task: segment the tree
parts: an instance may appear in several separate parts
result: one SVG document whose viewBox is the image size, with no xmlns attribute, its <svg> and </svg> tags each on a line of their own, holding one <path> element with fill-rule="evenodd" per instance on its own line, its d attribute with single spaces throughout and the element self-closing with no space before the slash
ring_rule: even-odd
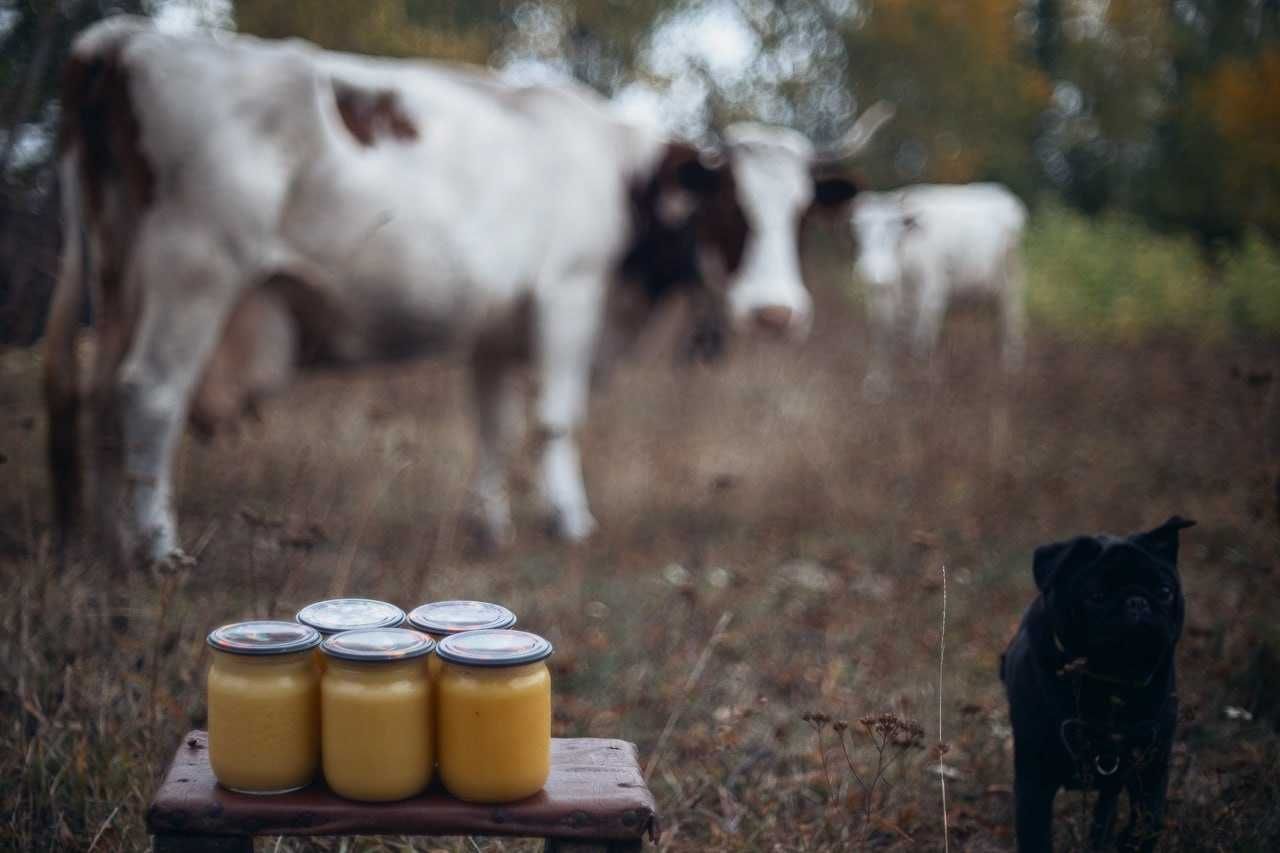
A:
<svg viewBox="0 0 1280 853">
<path fill-rule="evenodd" d="M 234 6 L 237 29 L 242 32 L 270 38 L 299 37 L 329 49 L 399 57 L 428 57 L 460 61 L 485 62 L 494 49 L 493 22 L 503 4 L 479 4 L 453 3 L 416 4 L 415 11 L 422 20 L 411 18 L 405 0 L 326 0 L 322 3 L 299 2 L 295 0 L 235 0 Z M 463 6 L 482 7 L 480 14 L 464 14 Z"/>
<path fill-rule="evenodd" d="M 28 134 L 37 130 L 37 125 L 50 126 L 54 117 L 51 110 L 56 103 L 59 73 L 74 35 L 99 17 L 118 12 L 141 12 L 141 0 L 118 0 L 109 3 L 77 2 L 0 0 L 0 19 L 7 22 L 7 29 L 0 29 L 0 178 L 11 182 L 23 176 L 11 174 L 15 158 Z"/>
<path fill-rule="evenodd" d="M 1168 109 L 1172 35 L 1166 0 L 1112 0 L 1104 5 L 1084 0 L 1064 0 L 1054 5 L 1055 21 L 1044 23 L 1058 32 L 1051 55 L 1056 97 L 1046 115 L 1040 143 L 1045 157 L 1060 165 L 1061 174 L 1053 175 L 1069 202 L 1092 213 L 1108 206 L 1134 207 L 1137 194 L 1136 179 L 1155 159 L 1159 146 L 1158 123 Z"/>
<path fill-rule="evenodd" d="M 1145 216 L 1169 226 L 1191 228 L 1208 247 L 1224 240 L 1237 241 L 1251 223 L 1264 226 L 1275 239 L 1278 235 L 1277 160 L 1267 143 L 1267 132 L 1274 141 L 1274 69 L 1267 57 L 1280 48 L 1280 3 L 1275 0 L 1169 0 L 1172 29 L 1172 78 L 1171 107 L 1157 126 L 1160 142 L 1157 158 L 1144 176 L 1145 195 L 1140 204 Z"/>
<path fill-rule="evenodd" d="M 877 143 L 868 163 L 883 182 L 1002 180 L 1026 196 L 1042 181 L 1031 150 L 1037 119 L 1047 104 L 1050 92 L 1047 76 L 1032 62 L 1032 48 L 1015 29 L 1020 0 L 977 0 L 965 4 L 935 3 L 924 0 L 877 0 L 863 18 L 854 18 L 844 32 L 851 77 L 862 102 L 884 98 L 898 106 L 898 114 Z"/>
<path fill-rule="evenodd" d="M 1230 198 L 1241 223 L 1254 223 L 1276 240 L 1280 240 L 1280 44 L 1263 50 L 1254 56 L 1231 58 L 1216 64 L 1195 89 L 1192 107 L 1197 114 L 1206 116 L 1222 143 L 1221 172 L 1226 195 Z"/>
<path fill-rule="evenodd" d="M 57 97 L 60 73 L 75 34 L 101 16 L 115 12 L 141 12 L 141 0 L 121 0 L 101 3 L 60 0 L 0 0 L 0 18 L 8 27 L 0 29 L 0 341 L 35 339 L 43 323 L 44 308 L 55 270 L 58 233 L 56 185 L 52 165 L 52 137 L 57 118 Z"/>
</svg>

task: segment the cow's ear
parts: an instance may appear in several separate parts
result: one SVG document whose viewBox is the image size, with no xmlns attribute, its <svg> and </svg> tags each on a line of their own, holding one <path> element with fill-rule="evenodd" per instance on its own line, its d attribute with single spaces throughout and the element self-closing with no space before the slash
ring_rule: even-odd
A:
<svg viewBox="0 0 1280 853">
<path fill-rule="evenodd" d="M 1188 520 L 1175 515 L 1156 528 L 1136 535 L 1134 539 L 1140 546 L 1161 560 L 1176 567 L 1179 547 L 1179 532 L 1196 524 L 1194 520 Z"/>
<path fill-rule="evenodd" d="M 814 175 L 814 205 L 824 208 L 838 208 L 846 204 L 854 198 L 863 188 L 854 177 L 846 175 Z"/>
<path fill-rule="evenodd" d="M 1095 537 L 1083 536 L 1038 547 L 1033 555 L 1033 572 L 1037 588 L 1042 592 L 1047 591 L 1052 584 L 1075 569 L 1094 561 L 1103 548 Z"/>
</svg>

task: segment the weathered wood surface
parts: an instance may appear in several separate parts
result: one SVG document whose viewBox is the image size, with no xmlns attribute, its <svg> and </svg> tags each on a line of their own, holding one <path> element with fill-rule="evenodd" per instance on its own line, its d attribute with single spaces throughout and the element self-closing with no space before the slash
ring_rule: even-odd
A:
<svg viewBox="0 0 1280 853">
<path fill-rule="evenodd" d="M 193 730 L 184 739 L 147 813 L 148 831 L 169 844 L 179 836 L 326 835 L 480 835 L 539 837 L 548 839 L 617 842 L 620 850 L 656 835 L 656 806 L 641 774 L 634 744 L 610 739 L 552 739 L 552 772 L 543 791 L 521 802 L 497 805 L 468 804 L 451 797 L 436 783 L 422 795 L 394 803 L 358 803 L 337 797 L 320 782 L 294 793 L 271 796 L 254 796 L 234 793 L 218 786 L 209 765 L 206 732 Z"/>
</svg>

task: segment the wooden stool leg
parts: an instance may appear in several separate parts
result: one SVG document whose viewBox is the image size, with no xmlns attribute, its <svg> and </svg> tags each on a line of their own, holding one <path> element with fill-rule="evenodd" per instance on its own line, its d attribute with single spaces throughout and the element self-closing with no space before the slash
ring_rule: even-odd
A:
<svg viewBox="0 0 1280 853">
<path fill-rule="evenodd" d="M 642 840 L 602 842 L 571 840 L 546 839 L 543 853 L 638 853 L 642 850 L 643 844 Z"/>
<path fill-rule="evenodd" d="M 253 844 L 251 836 L 208 836 L 157 834 L 152 837 L 153 853 L 253 853 Z"/>
</svg>

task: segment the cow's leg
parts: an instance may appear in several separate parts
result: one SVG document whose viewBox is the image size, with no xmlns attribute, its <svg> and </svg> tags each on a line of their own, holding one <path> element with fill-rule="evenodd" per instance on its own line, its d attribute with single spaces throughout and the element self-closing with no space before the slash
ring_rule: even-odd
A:
<svg viewBox="0 0 1280 853">
<path fill-rule="evenodd" d="M 941 270 L 926 268 L 919 274 L 915 323 L 912 338 L 913 355 L 918 359 L 925 360 L 931 357 L 936 347 L 947 306 L 947 283 L 945 272 Z"/>
<path fill-rule="evenodd" d="M 863 382 L 863 394 L 870 399 L 882 399 L 891 391 L 892 383 L 891 366 L 894 338 L 898 324 L 899 305 L 901 296 L 901 283 L 896 282 L 870 285 L 867 292 L 867 303 L 871 342 L 871 350 L 868 369 Z"/>
<path fill-rule="evenodd" d="M 130 280 L 142 303 L 137 331 L 122 364 L 114 388 L 123 448 L 124 482 L 119 539 L 126 560 L 137 558 L 149 561 L 180 555 L 176 527 L 171 505 L 171 458 L 185 422 L 190 394 L 220 336 L 226 316 L 237 301 L 239 278 L 235 263 L 217 238 L 158 214 L 140 234 Z"/>
<path fill-rule="evenodd" d="M 1003 333 L 1002 350 L 1002 359 L 1005 370 L 1013 374 L 1021 370 L 1025 357 L 1026 314 L 1025 301 L 1025 275 L 1020 255 L 1016 248 L 1008 252 L 1004 266 L 1004 278 L 1001 296 L 1001 316 Z"/>
<path fill-rule="evenodd" d="M 575 541 L 585 539 L 597 525 L 589 509 L 583 481 L 576 433 L 585 418 L 591 371 L 601 317 L 600 304 L 602 288 L 594 281 L 577 279 L 557 282 L 554 292 L 543 295 L 537 306 L 536 326 L 539 390 L 536 410 L 541 450 L 540 489 L 552 512 L 556 531 L 564 538 Z"/>
<path fill-rule="evenodd" d="M 508 545 L 514 538 L 507 482 L 507 467 L 512 452 L 519 440 L 523 420 L 522 401 L 510 358 L 478 352 L 472 359 L 471 370 L 472 395 L 476 411 L 479 441 L 477 465 L 472 486 L 483 534 L 491 545 Z"/>
</svg>

